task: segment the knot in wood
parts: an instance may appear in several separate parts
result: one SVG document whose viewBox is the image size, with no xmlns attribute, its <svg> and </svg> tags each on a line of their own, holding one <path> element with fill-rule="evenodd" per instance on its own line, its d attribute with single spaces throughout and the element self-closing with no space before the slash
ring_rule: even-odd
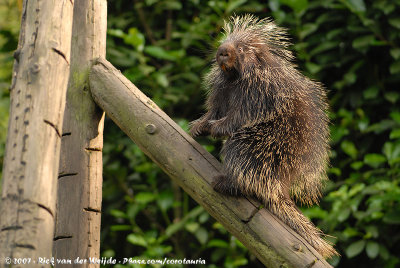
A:
<svg viewBox="0 0 400 268">
<path fill-rule="evenodd" d="M 20 57 L 21 53 L 21 49 L 16 49 L 18 50 L 14 51 L 13 56 L 16 61 L 19 62 Z"/>
<path fill-rule="evenodd" d="M 153 124 L 146 124 L 145 129 L 148 134 L 153 134 L 155 133 L 157 129 L 155 125 Z"/>
<path fill-rule="evenodd" d="M 38 63 L 35 63 L 31 68 L 32 73 L 38 73 L 40 71 L 40 67 Z"/>
<path fill-rule="evenodd" d="M 303 250 L 301 245 L 299 244 L 294 244 L 293 247 L 294 250 L 298 252 L 302 252 Z"/>
</svg>

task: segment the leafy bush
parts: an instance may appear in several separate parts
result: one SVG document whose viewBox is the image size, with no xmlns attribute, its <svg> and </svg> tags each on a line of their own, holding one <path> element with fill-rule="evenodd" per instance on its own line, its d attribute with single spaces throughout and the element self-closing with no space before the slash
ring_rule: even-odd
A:
<svg viewBox="0 0 400 268">
<path fill-rule="evenodd" d="M 271 16 L 281 25 L 288 28 L 294 44 L 292 48 L 296 55 L 299 69 L 311 77 L 323 82 L 329 90 L 332 143 L 330 179 L 321 207 L 303 208 L 304 213 L 312 218 L 325 232 L 336 237 L 337 247 L 343 255 L 330 261 L 335 265 L 345 266 L 393 267 L 398 263 L 400 214 L 399 207 L 400 120 L 398 87 L 400 75 L 399 21 L 396 15 L 400 4 L 392 1 L 365 1 L 361 0 L 319 1 L 219 1 L 136 1 L 132 8 L 127 1 L 113 0 L 110 7 L 108 57 L 113 63 L 124 70 L 124 74 L 148 95 L 172 117 L 187 125 L 187 121 L 196 118 L 203 112 L 204 92 L 201 88 L 201 74 L 206 73 L 224 19 L 234 13 L 239 14 L 250 12 L 262 17 Z M 167 178 L 141 155 L 145 168 L 135 172 L 135 163 L 127 173 L 129 177 L 139 176 L 137 183 L 129 183 L 136 199 L 146 193 L 148 206 L 143 206 L 142 213 L 153 213 L 154 224 L 162 224 L 164 231 L 154 236 L 158 240 L 165 238 L 176 221 L 181 229 L 164 241 L 162 256 L 192 257 L 193 250 L 212 264 L 238 266 L 246 263 L 254 265 L 254 260 L 241 246 L 225 250 L 230 238 L 215 227 L 216 223 L 211 218 L 203 221 L 195 217 L 188 218 L 191 212 L 197 209 L 196 205 L 170 183 Z M 174 205 L 165 211 L 159 207 L 159 195 L 168 193 Z M 216 155 L 221 145 L 205 138 L 201 142 Z M 218 259 L 213 258 L 215 250 L 209 250 L 216 238 L 223 251 Z M 137 233 L 126 230 L 125 235 L 130 243 L 138 246 Z M 148 256 L 149 248 L 145 248 L 135 254 Z M 137 161 L 137 157 L 126 159 L 130 166 Z M 182 251 L 181 244 L 189 244 L 192 248 Z M 129 229 L 134 231 L 137 223 L 132 223 Z M 185 225 L 196 226 L 195 232 Z M 230 262 L 231 257 L 237 258 L 237 262 Z M 115 157 L 115 162 L 121 163 L 119 157 Z M 172 242 L 179 237 L 180 244 Z M 125 184 L 127 175 L 122 175 Z M 153 232 L 157 227 L 148 227 Z"/>
</svg>

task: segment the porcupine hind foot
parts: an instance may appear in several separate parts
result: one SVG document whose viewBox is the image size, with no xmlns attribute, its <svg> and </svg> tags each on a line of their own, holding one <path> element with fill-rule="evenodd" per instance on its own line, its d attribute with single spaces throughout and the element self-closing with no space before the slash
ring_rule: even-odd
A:
<svg viewBox="0 0 400 268">
<path fill-rule="evenodd" d="M 238 196 L 242 195 L 241 191 L 238 188 L 227 176 L 221 174 L 214 177 L 213 178 L 212 186 L 214 190 L 222 194 L 230 195 L 234 196 Z"/>
</svg>

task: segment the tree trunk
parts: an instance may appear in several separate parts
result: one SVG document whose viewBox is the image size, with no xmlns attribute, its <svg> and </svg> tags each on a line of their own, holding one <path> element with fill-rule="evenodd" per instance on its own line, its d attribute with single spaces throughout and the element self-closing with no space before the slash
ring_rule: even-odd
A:
<svg viewBox="0 0 400 268">
<path fill-rule="evenodd" d="M 3 170 L 3 182 L 0 209 L 0 267 L 9 267 L 9 264 L 22 264 L 14 266 L 23 266 L 29 263 L 28 267 L 49 267 L 41 262 L 52 256 L 52 246 L 54 231 L 54 219 L 56 207 L 57 180 L 61 139 L 61 134 L 69 69 L 73 6 L 73 0 L 51 0 L 47 1 L 33 0 L 25 0 L 23 6 L 21 29 L 18 49 L 15 54 L 15 61 L 11 91 L 10 115 L 5 159 Z"/>
<path fill-rule="evenodd" d="M 56 229 L 54 239 L 53 253 L 56 258 L 73 260 L 77 258 L 86 259 L 88 263 L 74 266 L 85 267 L 98 267 L 99 265 L 89 263 L 89 258 L 100 258 L 100 233 L 102 190 L 102 157 L 104 113 L 95 105 L 89 91 L 88 75 L 93 61 L 97 56 L 105 57 L 107 16 L 107 4 L 105 0 L 75 0 L 71 53 L 71 67 L 63 129 L 58 185 L 58 196 L 56 220 Z M 65 265 L 66 268 L 72 265 Z"/>
<path fill-rule="evenodd" d="M 181 128 L 106 60 L 100 59 L 93 67 L 90 74 L 90 87 L 94 100 L 127 135 L 180 186 L 200 204 L 229 231 L 237 238 L 268 267 L 331 267 L 328 263 L 302 238 L 265 209 L 259 209 L 260 205 L 253 200 L 222 195 L 214 191 L 211 186 L 212 178 L 221 172 L 221 164 L 207 152 L 186 133 Z"/>
</svg>

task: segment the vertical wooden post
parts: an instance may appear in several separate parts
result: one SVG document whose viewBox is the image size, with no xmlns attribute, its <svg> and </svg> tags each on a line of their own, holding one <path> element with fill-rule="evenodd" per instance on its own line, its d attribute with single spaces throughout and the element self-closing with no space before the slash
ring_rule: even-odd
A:
<svg viewBox="0 0 400 268">
<path fill-rule="evenodd" d="M 26 266 L 33 267 L 50 267 L 40 262 L 52 256 L 52 247 L 54 231 L 54 219 L 56 203 L 57 181 L 62 126 L 69 70 L 73 7 L 73 0 L 51 0 L 47 1 L 33 0 L 25 0 L 23 6 L 21 29 L 18 49 L 15 54 L 16 58 L 13 75 L 13 84 L 11 88 L 11 96 L 10 115 L 5 159 L 3 171 L 3 182 L 0 207 L 0 267 L 21 266 L 17 263 L 24 258 Z"/>
<path fill-rule="evenodd" d="M 102 190 L 102 155 L 104 114 L 93 102 L 89 89 L 88 74 L 94 59 L 101 56 L 105 57 L 107 17 L 107 2 L 103 0 L 75 0 L 74 7 L 74 15 L 72 35 L 70 80 L 68 88 L 63 130 L 58 183 L 58 198 L 53 253 L 55 258 L 73 260 L 78 257 L 82 259 L 99 258 Z M 88 263 L 80 267 L 98 267 L 99 265 Z"/>
</svg>

